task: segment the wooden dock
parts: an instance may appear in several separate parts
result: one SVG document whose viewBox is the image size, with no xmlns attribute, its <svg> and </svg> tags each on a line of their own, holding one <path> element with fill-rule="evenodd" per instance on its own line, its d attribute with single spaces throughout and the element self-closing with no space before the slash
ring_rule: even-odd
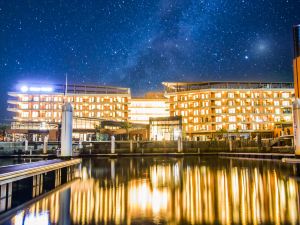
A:
<svg viewBox="0 0 300 225">
<path fill-rule="evenodd" d="M 14 207 L 13 202 L 22 203 L 27 200 L 27 201 L 42 194 L 59 186 L 75 178 L 75 173 L 76 169 L 81 162 L 81 159 L 74 159 L 68 160 L 57 159 L 53 160 L 44 160 L 36 162 L 0 167 L 0 212 L 4 212 Z"/>
</svg>

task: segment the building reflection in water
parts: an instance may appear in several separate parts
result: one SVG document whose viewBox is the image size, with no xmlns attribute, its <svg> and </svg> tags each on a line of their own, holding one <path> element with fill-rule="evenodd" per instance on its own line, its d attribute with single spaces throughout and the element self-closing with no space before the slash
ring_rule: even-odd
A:
<svg viewBox="0 0 300 225">
<path fill-rule="evenodd" d="M 299 185 L 297 181 L 292 175 L 296 174 L 294 166 L 271 162 L 261 161 L 244 161 L 224 159 L 210 159 L 198 161 L 192 158 L 176 159 L 146 159 L 142 160 L 136 159 L 119 159 L 112 161 L 101 159 L 84 162 L 81 171 L 81 179 L 74 182 L 67 187 L 44 198 L 14 216 L 10 221 L 14 224 L 106 224 L 155 223 L 163 223 L 178 224 L 182 223 L 197 224 L 210 224 L 214 223 L 227 224 L 253 224 L 268 223 L 277 224 L 286 223 L 295 224 L 299 223 Z"/>
</svg>

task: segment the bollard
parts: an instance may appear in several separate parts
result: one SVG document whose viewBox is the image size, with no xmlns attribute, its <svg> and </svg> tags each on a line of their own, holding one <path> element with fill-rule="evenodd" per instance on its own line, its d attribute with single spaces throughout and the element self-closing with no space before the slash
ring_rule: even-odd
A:
<svg viewBox="0 0 300 225">
<path fill-rule="evenodd" d="M 43 154 L 47 154 L 48 140 L 48 136 L 45 136 L 44 139 L 43 150 Z"/>
<path fill-rule="evenodd" d="M 78 148 L 81 149 L 83 148 L 82 139 L 81 137 L 80 137 L 78 145 Z"/>
<path fill-rule="evenodd" d="M 115 178 L 115 161 L 113 158 L 111 161 L 111 177 L 113 181 Z"/>
<path fill-rule="evenodd" d="M 178 138 L 178 153 L 181 153 L 183 149 L 182 138 L 180 135 Z"/>
<path fill-rule="evenodd" d="M 115 138 L 112 134 L 111 139 L 111 154 L 115 154 Z"/>
<path fill-rule="evenodd" d="M 133 142 L 134 141 L 130 140 L 130 152 L 133 152 Z"/>
<path fill-rule="evenodd" d="M 232 151 L 232 138 L 233 137 L 229 136 L 229 150 Z"/>
<path fill-rule="evenodd" d="M 28 141 L 29 140 L 25 139 L 25 154 L 28 150 Z"/>
</svg>

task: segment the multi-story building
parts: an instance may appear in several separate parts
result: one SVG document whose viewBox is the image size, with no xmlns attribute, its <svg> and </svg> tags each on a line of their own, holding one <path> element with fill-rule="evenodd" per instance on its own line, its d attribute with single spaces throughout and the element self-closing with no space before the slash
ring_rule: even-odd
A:
<svg viewBox="0 0 300 225">
<path fill-rule="evenodd" d="M 65 101 L 72 103 L 74 112 L 73 127 L 75 135 L 77 133 L 95 130 L 95 126 L 99 125 L 99 120 L 110 120 L 123 122 L 128 120 L 128 103 L 130 99 L 130 89 L 126 88 L 102 86 L 90 85 L 69 85 L 66 91 L 66 85 L 40 85 L 18 85 L 17 90 L 9 93 L 10 98 L 8 101 L 9 105 L 8 110 L 15 113 L 14 120 L 12 124 L 12 130 L 14 134 L 23 133 L 27 134 L 32 133 L 47 133 L 47 131 L 56 130 L 61 121 L 62 106 Z M 53 133 L 50 139 L 56 139 Z"/>
<path fill-rule="evenodd" d="M 165 96 L 169 99 L 170 109 L 170 116 L 182 116 L 183 131 L 187 138 L 205 140 L 212 137 L 216 132 L 236 132 L 243 133 L 259 132 L 267 136 L 272 136 L 276 128 L 288 127 L 285 134 L 292 134 L 292 101 L 294 92 L 293 83 L 277 83 L 255 82 L 192 82 L 188 83 L 180 82 L 163 82 L 165 89 Z"/>
<path fill-rule="evenodd" d="M 144 97 L 141 97 L 131 98 L 129 106 L 129 120 L 131 123 L 140 124 L 149 124 L 149 119 L 151 118 L 164 117 L 168 117 L 169 115 L 169 111 L 168 98 L 164 97 L 163 93 L 157 92 L 148 92 L 150 93 L 146 93 Z"/>
</svg>

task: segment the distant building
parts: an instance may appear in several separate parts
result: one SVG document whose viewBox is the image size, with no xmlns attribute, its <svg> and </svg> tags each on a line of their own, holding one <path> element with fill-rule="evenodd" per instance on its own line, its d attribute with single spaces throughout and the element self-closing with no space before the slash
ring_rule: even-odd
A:
<svg viewBox="0 0 300 225">
<path fill-rule="evenodd" d="M 256 82 L 163 82 L 165 89 L 165 96 L 169 99 L 170 109 L 170 116 L 182 116 L 182 120 L 183 132 L 187 138 L 197 140 L 205 140 L 213 138 L 215 132 L 231 132 L 248 133 L 259 132 L 263 134 L 263 137 L 273 137 L 275 129 L 283 128 L 281 134 L 285 131 L 292 134 L 292 103 L 294 91 L 293 87 L 293 83 L 278 83 Z"/>
<path fill-rule="evenodd" d="M 169 109 L 168 100 L 164 95 L 163 93 L 157 92 L 147 92 L 144 97 L 132 97 L 130 101 L 129 108 L 129 120 L 131 123 L 142 124 L 149 124 L 149 118 L 164 117 L 168 117 L 169 115 Z"/>
</svg>

